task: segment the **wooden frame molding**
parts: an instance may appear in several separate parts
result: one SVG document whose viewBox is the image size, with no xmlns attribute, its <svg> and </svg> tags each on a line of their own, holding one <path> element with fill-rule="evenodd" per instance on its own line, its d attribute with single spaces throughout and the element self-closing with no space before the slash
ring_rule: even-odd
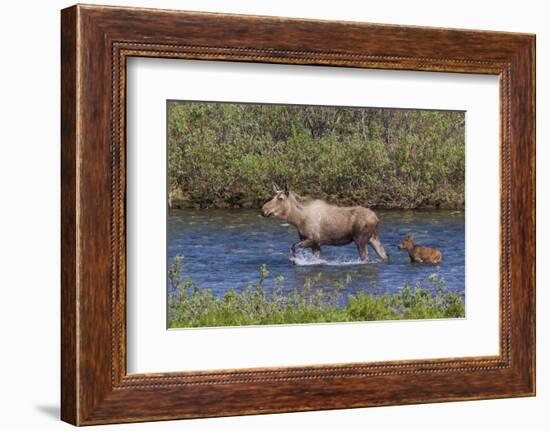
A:
<svg viewBox="0 0 550 431">
<path fill-rule="evenodd" d="M 535 395 L 535 35 L 276 18 L 145 9 L 76 5 L 62 11 L 61 42 L 62 236 L 61 419 L 76 425 L 328 409 Z M 130 56 L 250 62 L 492 74 L 500 76 L 501 135 L 500 352 L 498 356 L 274 368 L 128 375 L 126 371 L 125 150 L 126 59 Z"/>
</svg>

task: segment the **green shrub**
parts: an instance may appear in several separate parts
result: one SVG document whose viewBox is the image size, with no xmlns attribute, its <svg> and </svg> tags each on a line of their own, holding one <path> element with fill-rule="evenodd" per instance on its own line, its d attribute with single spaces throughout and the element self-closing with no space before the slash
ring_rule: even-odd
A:
<svg viewBox="0 0 550 431">
<path fill-rule="evenodd" d="M 397 293 L 377 296 L 363 292 L 353 295 L 348 295 L 345 302 L 343 297 L 346 286 L 352 281 L 348 274 L 328 292 L 317 286 L 321 275 L 308 279 L 301 289 L 294 289 L 290 295 L 283 295 L 281 289 L 284 279 L 277 277 L 275 287 L 271 293 L 264 292 L 263 284 L 270 271 L 265 265 L 261 265 L 258 284 L 247 286 L 241 293 L 229 288 L 222 297 L 215 297 L 209 289 L 202 289 L 194 283 L 190 277 L 184 278 L 181 267 L 183 261 L 179 256 L 169 270 L 169 281 L 174 292 L 168 296 L 168 324 L 170 328 L 256 325 L 275 324 L 338 322 L 415 319 L 457 318 L 465 316 L 464 296 L 455 292 L 446 292 L 443 280 L 435 272 L 428 280 L 435 292 L 419 286 L 411 287 L 406 285 Z"/>
<path fill-rule="evenodd" d="M 270 198 L 272 183 L 286 184 L 301 194 L 328 199 L 337 204 L 361 204 L 375 207 L 402 208 L 437 207 L 464 208 L 464 112 L 405 110 L 366 108 L 317 107 L 190 102 L 170 102 L 168 112 L 168 164 L 170 193 L 177 198 L 176 207 L 257 207 Z"/>
</svg>

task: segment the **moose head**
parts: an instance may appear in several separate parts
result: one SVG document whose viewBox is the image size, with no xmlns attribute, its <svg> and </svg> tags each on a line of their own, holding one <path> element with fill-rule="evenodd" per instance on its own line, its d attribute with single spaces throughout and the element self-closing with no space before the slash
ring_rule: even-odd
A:
<svg viewBox="0 0 550 431">
<path fill-rule="evenodd" d="M 415 244 L 415 240 L 414 236 L 410 235 L 407 235 L 403 242 L 400 245 L 399 243 L 398 249 L 411 249 L 413 248 Z"/>
<path fill-rule="evenodd" d="M 289 195 L 289 191 L 286 185 L 283 190 L 273 182 L 272 188 L 273 186 L 274 197 L 262 206 L 261 212 L 264 217 L 269 217 L 272 215 L 279 218 L 285 218 L 290 210 Z"/>
</svg>

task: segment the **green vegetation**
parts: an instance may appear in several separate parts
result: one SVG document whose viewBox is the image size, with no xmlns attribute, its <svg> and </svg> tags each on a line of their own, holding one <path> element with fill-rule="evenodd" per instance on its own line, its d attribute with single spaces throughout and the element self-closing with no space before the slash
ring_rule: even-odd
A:
<svg viewBox="0 0 550 431">
<path fill-rule="evenodd" d="M 296 289 L 289 295 L 282 295 L 282 277 L 275 277 L 276 287 L 271 294 L 264 291 L 263 284 L 270 271 L 264 264 L 260 269 L 259 280 L 255 286 L 250 285 L 241 292 L 229 289 L 222 298 L 216 298 L 210 290 L 199 288 L 190 277 L 185 278 L 182 271 L 182 257 L 177 257 L 168 273 L 169 280 L 173 293 L 168 299 L 168 326 L 173 328 L 305 323 L 337 322 L 414 319 L 455 318 L 465 316 L 464 296 L 455 292 L 446 292 L 444 282 L 437 272 L 429 276 L 427 281 L 431 286 L 432 290 L 419 286 L 404 286 L 397 294 L 376 296 L 363 292 L 347 296 L 346 305 L 341 305 L 345 290 L 351 279 L 348 274 L 329 293 L 316 286 L 321 274 L 307 281 L 301 290 Z"/>
<path fill-rule="evenodd" d="M 368 108 L 317 107 L 191 102 L 170 102 L 168 108 L 168 141 L 169 187 L 172 204 L 176 207 L 258 207 L 271 197 L 271 183 L 288 186 L 301 194 L 322 198 L 341 205 L 356 204 L 372 207 L 397 208 L 464 208 L 464 173 L 465 163 L 464 112 L 407 110 Z"/>
</svg>

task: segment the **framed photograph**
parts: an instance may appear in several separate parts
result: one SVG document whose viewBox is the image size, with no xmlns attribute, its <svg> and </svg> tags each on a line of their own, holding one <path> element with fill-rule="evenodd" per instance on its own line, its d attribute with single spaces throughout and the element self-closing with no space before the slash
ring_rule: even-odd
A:
<svg viewBox="0 0 550 431">
<path fill-rule="evenodd" d="M 81 5 L 62 10 L 62 155 L 62 420 L 82 425 L 528 396 L 535 395 L 535 35 Z"/>
</svg>

